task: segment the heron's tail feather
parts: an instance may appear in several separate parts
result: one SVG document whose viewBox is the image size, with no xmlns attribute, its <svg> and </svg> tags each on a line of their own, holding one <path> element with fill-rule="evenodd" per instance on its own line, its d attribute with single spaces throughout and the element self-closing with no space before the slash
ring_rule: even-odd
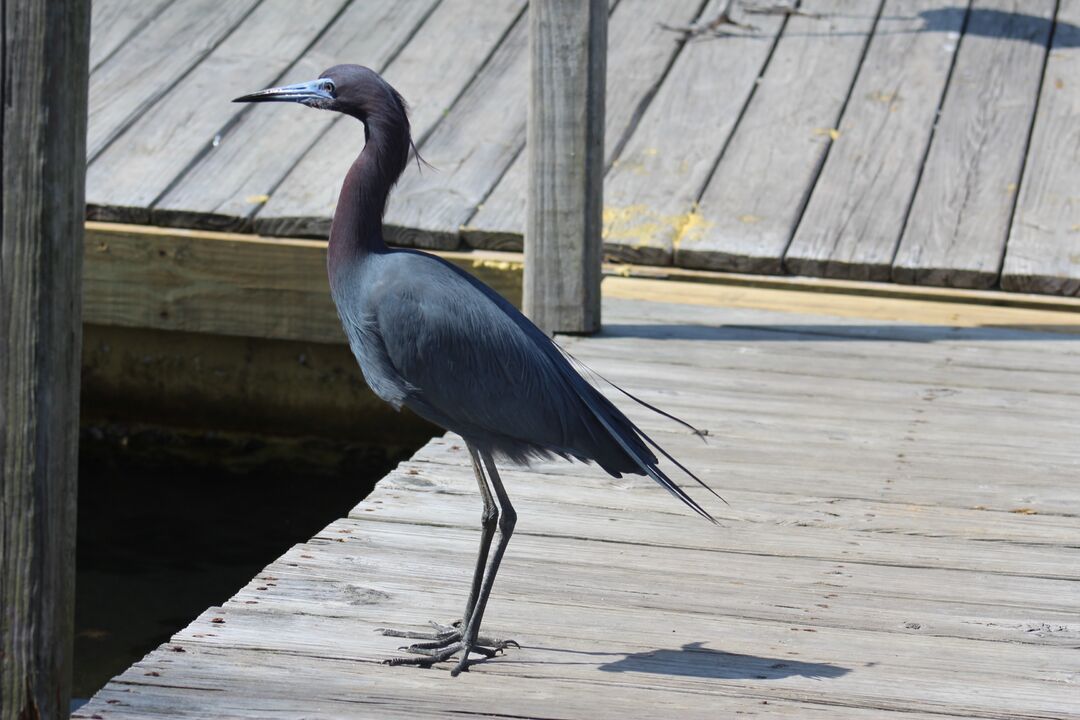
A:
<svg viewBox="0 0 1080 720">
<path fill-rule="evenodd" d="M 569 379 L 577 394 L 609 434 L 638 467 L 642 471 L 697 513 L 714 524 L 718 524 L 717 520 L 703 508 L 666 474 L 658 466 L 656 458 L 645 443 L 653 446 L 692 478 L 719 498 L 724 500 L 705 483 L 687 469 L 637 427 L 606 399 L 579 375 Z"/>
<path fill-rule="evenodd" d="M 634 428 L 639 436 L 690 477 L 716 497 L 727 505 L 731 505 L 710 486 L 687 468 L 650 437 L 634 425 Z"/>
<path fill-rule="evenodd" d="M 687 428 L 704 441 L 709 432 L 698 428 L 676 416 L 669 413 L 637 397 L 603 376 L 556 344 L 556 346 L 567 359 L 581 370 L 590 374 L 601 380 L 617 390 L 621 393 L 640 405 Z M 674 461 L 670 456 L 646 437 L 647 440 L 668 457 Z M 693 474 L 680 465 L 678 466 L 694 478 Z M 695 480 L 701 481 L 695 476 Z"/>
</svg>

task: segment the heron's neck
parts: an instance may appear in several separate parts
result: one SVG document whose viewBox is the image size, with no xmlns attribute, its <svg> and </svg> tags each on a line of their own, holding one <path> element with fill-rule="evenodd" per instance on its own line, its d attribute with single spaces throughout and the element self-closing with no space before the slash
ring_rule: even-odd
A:
<svg viewBox="0 0 1080 720">
<path fill-rule="evenodd" d="M 345 177 L 340 193 L 331 228 L 329 245 L 328 266 L 333 284 L 336 269 L 361 261 L 371 254 L 386 250 L 382 219 L 390 189 L 404 168 L 401 158 L 407 157 L 409 145 L 407 129 L 403 141 L 390 132 L 384 132 L 377 124 L 369 122 L 366 127 L 366 145 L 353 163 Z"/>
</svg>

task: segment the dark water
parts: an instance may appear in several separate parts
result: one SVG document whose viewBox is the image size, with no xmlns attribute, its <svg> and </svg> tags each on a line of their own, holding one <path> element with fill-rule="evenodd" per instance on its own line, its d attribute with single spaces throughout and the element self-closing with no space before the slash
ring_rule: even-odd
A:
<svg viewBox="0 0 1080 720">
<path fill-rule="evenodd" d="M 260 570 L 294 544 L 306 540 L 333 520 L 343 516 L 373 488 L 375 482 L 416 448 L 369 448 L 312 441 L 255 439 L 219 436 L 184 436 L 158 430 L 94 427 L 83 429 L 80 452 L 75 659 L 73 698 L 88 698 L 115 675 L 165 641 L 207 607 L 224 602 Z"/>
</svg>

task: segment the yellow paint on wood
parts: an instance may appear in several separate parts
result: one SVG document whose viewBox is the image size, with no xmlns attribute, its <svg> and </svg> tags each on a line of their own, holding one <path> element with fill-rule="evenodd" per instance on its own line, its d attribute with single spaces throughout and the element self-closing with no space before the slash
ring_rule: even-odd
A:
<svg viewBox="0 0 1080 720">
<path fill-rule="evenodd" d="M 668 238 L 676 248 L 683 239 L 699 239 L 711 224 L 700 214 L 695 203 L 689 212 L 676 215 L 666 215 L 658 213 L 647 206 L 641 204 L 622 207 L 605 207 L 603 214 L 603 240 L 620 240 L 635 249 L 658 246 Z"/>
</svg>

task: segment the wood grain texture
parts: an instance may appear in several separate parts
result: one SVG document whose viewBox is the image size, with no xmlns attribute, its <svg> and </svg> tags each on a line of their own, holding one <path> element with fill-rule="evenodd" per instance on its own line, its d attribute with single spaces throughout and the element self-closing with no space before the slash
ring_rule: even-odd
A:
<svg viewBox="0 0 1080 720">
<path fill-rule="evenodd" d="M 520 17 L 461 96 L 419 148 L 434 170 L 406 174 L 391 195 L 385 218 L 388 241 L 401 245 L 452 250 L 459 245 L 459 230 L 518 154 L 525 142 L 528 66 L 526 18 Z"/>
<path fill-rule="evenodd" d="M 92 25 L 89 67 L 92 71 L 119 48 L 125 42 L 138 32 L 174 0 L 95 0 L 92 4 Z"/>
<path fill-rule="evenodd" d="M 85 321 L 105 325 L 331 343 L 345 342 L 340 321 L 330 299 L 326 268 L 326 240 L 274 240 L 253 236 L 99 223 L 88 223 L 85 247 Z M 444 254 L 444 257 L 477 275 L 516 305 L 521 305 L 521 265 L 492 252 Z"/>
<path fill-rule="evenodd" d="M 610 163 L 624 143 L 654 94 L 683 43 L 660 24 L 677 26 L 691 23 L 702 8 L 702 0 L 678 0 L 660 3 L 649 0 L 622 0 L 610 14 L 605 107 L 605 162 Z M 526 153 L 521 153 L 462 230 L 463 241 L 471 247 L 520 251 L 523 246 L 528 178 Z"/>
<path fill-rule="evenodd" d="M 1080 77 L 1080 1 L 1061 0 L 1050 52 L 1048 58 L 1033 133 L 1005 255 L 1000 285 L 1006 290 L 1080 296 L 1080 199 L 1073 189 L 1080 186 L 1080 84 L 1075 79 Z"/>
<path fill-rule="evenodd" d="M 732 717 L 739 715 L 803 718 L 1073 718 L 1076 707 L 1072 683 L 1080 606 L 1074 528 L 1080 493 L 1071 481 L 1077 461 L 1064 439 L 1080 425 L 1076 402 L 1040 385 L 1080 389 L 1076 343 L 1038 333 L 994 331 L 930 337 L 920 325 L 646 301 L 605 300 L 606 331 L 592 337 L 560 338 L 569 351 L 626 389 L 709 427 L 707 442 L 605 390 L 664 446 L 720 488 L 732 505 L 709 504 L 722 517 L 720 529 L 697 522 L 645 477 L 610 478 L 595 468 L 552 461 L 503 472 L 520 519 L 485 619 L 490 632 L 516 637 L 523 646 L 473 668 L 464 683 L 430 672 L 383 666 L 401 642 L 370 631 L 378 627 L 424 627 L 427 620 L 451 618 L 468 588 L 480 506 L 463 443 L 456 436 L 439 437 L 385 478 L 363 504 L 269 566 L 223 606 L 212 608 L 101 691 L 77 717 L 296 716 L 316 707 L 327 716 L 404 718 L 496 714 L 523 718 Z M 1042 378 L 1023 387 L 1009 379 L 1018 373 Z"/>
<path fill-rule="evenodd" d="M 326 132 L 338 116 L 333 113 L 312 110 L 301 106 L 285 107 L 254 107 L 218 138 L 215 146 L 184 175 L 168 193 L 155 204 L 152 215 L 155 224 L 221 230 L 251 230 L 251 218 L 273 193 L 274 189 L 303 156 Z M 435 6 L 435 0 L 406 0 L 390 3 L 379 0 L 353 0 L 326 31 L 276 82 L 283 84 L 306 81 L 316 77 L 327 68 L 342 62 L 359 61 L 379 71 L 398 53 Z M 349 148 L 350 157 L 355 157 L 354 149 Z"/>
<path fill-rule="evenodd" d="M 945 0 L 887 0 L 827 158 L 785 257 L 785 268 L 794 274 L 876 280 L 889 280 L 893 258 L 910 202 L 916 188 L 935 118 L 953 60 L 967 8 Z"/>
<path fill-rule="evenodd" d="M 401 93 L 408 103 L 413 137 L 419 145 L 448 111 L 524 9 L 525 0 L 444 0 L 384 72 L 385 79 Z M 343 178 L 364 143 L 363 127 L 354 118 L 336 119 L 331 129 L 303 157 L 274 191 L 266 205 L 258 213 L 255 224 L 260 232 L 273 235 L 327 236 Z M 406 173 L 437 173 L 439 168 L 421 168 L 411 164 Z"/>
<path fill-rule="evenodd" d="M 88 322 L 104 325 L 333 343 L 342 340 L 337 315 L 329 299 L 325 268 L 326 241 L 277 240 L 255 236 L 88 222 L 85 261 L 84 316 Z M 667 270 L 668 279 L 642 276 L 649 269 L 607 265 L 603 291 L 612 297 L 663 302 L 677 299 L 690 314 L 698 306 L 812 312 L 823 316 L 911 322 L 929 327 L 947 325 L 962 327 L 1026 327 L 1066 333 L 1076 332 L 1077 301 L 994 293 L 794 279 L 720 276 L 699 271 Z M 438 253 L 443 258 L 469 270 L 519 307 L 522 299 L 523 259 L 522 254 L 475 250 Z"/>
<path fill-rule="evenodd" d="M 685 46 L 606 178 L 604 235 L 605 253 L 621 261 L 647 264 L 671 264 L 674 248 L 685 236 L 697 234 L 701 229 L 695 205 L 765 66 L 785 19 L 781 14 L 752 15 L 756 30 L 733 29 L 727 34 L 698 38 Z M 701 17 L 710 20 L 728 5 L 727 0 L 712 0 L 701 13 Z"/>
<path fill-rule="evenodd" d="M 685 267 L 782 274 L 783 254 L 793 234 L 851 90 L 881 4 L 847 0 L 807 0 L 799 6 L 807 14 L 790 17 L 759 86 L 700 200 L 698 211 L 703 221 L 700 232 L 687 234 L 675 250 L 674 264 Z"/>
<path fill-rule="evenodd" d="M 601 238 L 603 205 L 605 93 L 608 15 L 607 0 L 590 0 L 584 3 L 564 3 L 559 0 L 530 0 L 529 12 L 530 86 L 527 143 L 529 177 L 523 303 L 525 313 L 545 332 L 593 333 L 600 329 Z"/>
<path fill-rule="evenodd" d="M 71 682 L 75 587 L 75 541 L 78 447 L 81 269 L 90 16 L 89 4 L 78 0 L 6 0 L 0 1 L 2 137 L 2 238 L 0 242 L 0 718 L 57 720 L 67 717 Z"/>
<path fill-rule="evenodd" d="M 259 0 L 238 0 L 227 2 L 216 0 L 187 0 L 169 5 L 91 74 L 90 83 L 88 139 L 88 159 L 92 160 L 130 124 L 160 98 L 169 92 L 173 85 L 215 48 L 257 4 Z"/>
<path fill-rule="evenodd" d="M 981 288 L 996 287 L 1024 160 L 1056 4 L 1055 0 L 1020 2 L 1016 0 L 977 0 L 973 4 L 924 169 L 893 264 L 892 279 L 898 282 Z"/>
<path fill-rule="evenodd" d="M 152 205 L 188 167 L 213 149 L 213 140 L 244 112 L 257 111 L 249 106 L 230 102 L 245 89 L 270 87 L 345 6 L 345 0 L 264 0 L 231 34 L 151 108 L 144 113 L 90 164 L 87 173 L 87 199 L 93 217 L 106 221 L 148 223 Z"/>
<path fill-rule="evenodd" d="M 370 391 L 348 345 L 89 324 L 84 325 L 81 385 L 82 426 L 162 426 L 204 438 L 208 432 L 276 438 L 266 447 L 272 460 L 295 452 L 320 463 L 330 458 L 329 448 L 335 443 L 381 445 L 390 456 L 402 448 L 417 447 L 432 437 L 438 430 L 409 412 L 397 412 Z M 290 449 L 288 437 L 300 444 Z"/>
</svg>

